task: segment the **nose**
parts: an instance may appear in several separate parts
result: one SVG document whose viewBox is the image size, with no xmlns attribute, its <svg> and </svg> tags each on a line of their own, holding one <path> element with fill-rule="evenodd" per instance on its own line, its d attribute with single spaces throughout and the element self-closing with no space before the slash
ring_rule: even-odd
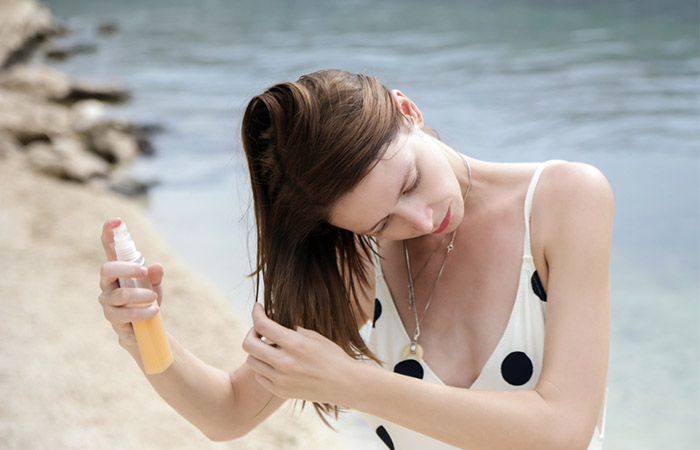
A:
<svg viewBox="0 0 700 450">
<path fill-rule="evenodd" d="M 427 234 L 432 232 L 434 228 L 433 219 L 433 209 L 426 205 L 419 207 L 415 207 L 415 204 L 407 213 L 406 218 L 410 226 L 418 232 Z"/>
</svg>

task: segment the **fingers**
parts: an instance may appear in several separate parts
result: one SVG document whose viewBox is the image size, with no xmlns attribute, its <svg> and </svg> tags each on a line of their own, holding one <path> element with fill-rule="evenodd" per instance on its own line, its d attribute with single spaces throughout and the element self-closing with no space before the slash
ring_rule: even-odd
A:
<svg viewBox="0 0 700 450">
<path fill-rule="evenodd" d="M 114 241 L 113 230 L 121 224 L 122 222 L 120 218 L 111 218 L 104 222 L 102 229 L 101 240 L 103 247 L 106 256 L 108 261 L 113 261 L 117 259 L 116 253 L 114 247 Z"/>
<path fill-rule="evenodd" d="M 159 310 L 159 308 L 156 302 L 153 302 L 147 306 L 138 307 L 136 306 L 125 306 L 117 307 L 109 305 L 104 305 L 104 317 L 116 327 L 120 327 L 132 322 L 136 322 L 150 319 L 156 316 Z"/>
<path fill-rule="evenodd" d="M 243 349 L 249 353 L 246 362 L 255 373 L 255 377 L 259 384 L 270 392 L 276 395 L 282 394 L 277 392 L 275 380 L 279 381 L 284 378 L 284 372 L 280 372 L 278 365 L 284 370 L 284 351 L 273 344 L 266 343 L 262 340 L 262 336 L 257 333 L 254 328 L 251 328 L 243 342 Z"/>
<path fill-rule="evenodd" d="M 253 327 L 256 333 L 267 340 L 274 343 L 283 348 L 292 347 L 293 348 L 296 336 L 294 331 L 280 325 L 267 317 L 261 304 L 256 303 L 253 308 L 252 314 L 253 322 Z"/>
<path fill-rule="evenodd" d="M 139 307 L 149 305 L 157 300 L 157 294 L 153 291 L 149 289 L 139 288 L 129 288 L 125 289 L 117 289 L 105 292 L 100 295 L 98 300 L 103 306 L 122 307 L 126 306 L 131 307 Z"/>
<path fill-rule="evenodd" d="M 269 379 L 275 376 L 275 369 L 269 364 L 251 355 L 249 355 L 246 360 L 246 362 L 256 373 L 261 375 Z"/>
<path fill-rule="evenodd" d="M 160 264 L 156 263 L 149 266 L 147 272 L 148 278 L 151 284 L 155 288 L 161 285 L 164 273 L 164 267 Z"/>
<path fill-rule="evenodd" d="M 257 333 L 255 329 L 251 328 L 243 341 L 242 347 L 248 354 L 257 359 L 270 365 L 279 357 L 280 350 L 273 344 L 269 344 L 263 341 L 263 337 Z"/>
<path fill-rule="evenodd" d="M 100 277 L 100 286 L 103 291 L 116 288 L 118 285 L 118 278 L 142 278 L 147 276 L 149 272 L 146 268 L 138 264 L 134 263 L 119 261 L 108 261 L 102 265 Z M 162 269 L 161 271 L 161 279 L 162 277 Z"/>
<path fill-rule="evenodd" d="M 115 249 L 113 232 L 123 221 L 119 218 L 112 218 L 104 222 L 102 229 L 101 241 L 107 260 L 102 266 L 100 276 L 100 285 L 102 292 L 98 299 L 103 309 L 104 316 L 108 320 L 119 337 L 120 345 L 126 348 L 130 348 L 136 345 L 135 338 L 131 323 L 151 319 L 158 313 L 161 299 L 161 284 L 163 276 L 163 267 L 158 264 L 151 265 L 148 269 L 138 264 L 128 262 L 118 261 Z M 146 286 L 145 277 L 154 286 L 154 290 L 142 288 L 133 286 Z M 131 281 L 124 288 L 120 288 L 119 278 Z M 131 279 L 142 279 L 132 281 Z"/>
</svg>

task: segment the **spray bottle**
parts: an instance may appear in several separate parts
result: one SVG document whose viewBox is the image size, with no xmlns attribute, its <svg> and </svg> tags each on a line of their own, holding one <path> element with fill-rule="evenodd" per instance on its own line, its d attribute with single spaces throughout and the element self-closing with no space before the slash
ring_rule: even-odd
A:
<svg viewBox="0 0 700 450">
<path fill-rule="evenodd" d="M 154 374 L 162 372 L 170 366 L 173 360 L 172 352 L 165 332 L 160 311 L 156 316 L 148 320 L 133 322 L 132 324 L 146 374 Z M 123 223 L 113 230 L 116 254 L 118 260 L 136 263 L 145 267 L 145 260 L 141 253 L 137 250 L 125 224 Z M 148 278 L 119 278 L 119 285 L 124 288 L 140 288 L 153 289 Z"/>
</svg>

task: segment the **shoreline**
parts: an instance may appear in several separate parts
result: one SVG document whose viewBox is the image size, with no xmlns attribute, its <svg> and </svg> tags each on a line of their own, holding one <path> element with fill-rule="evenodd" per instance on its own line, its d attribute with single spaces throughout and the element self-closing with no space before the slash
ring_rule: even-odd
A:
<svg viewBox="0 0 700 450">
<path fill-rule="evenodd" d="M 108 217 L 122 216 L 139 248 L 150 262 L 160 262 L 166 270 L 162 313 L 166 330 L 204 362 L 231 372 L 246 360 L 240 344 L 248 328 L 219 289 L 196 272 L 163 241 L 137 200 L 125 196 L 146 194 L 148 185 L 129 178 L 126 172 L 133 161 L 152 150 L 148 137 L 154 128 L 106 118 L 106 104 L 126 101 L 130 94 L 117 85 L 73 80 L 54 68 L 31 61 L 32 55 L 52 36 L 59 32 L 47 7 L 30 0 L 12 0 L 0 6 L 4 13 L 0 23 L 0 184 L 0 251 L 5 257 L 5 272 L 0 279 L 0 312 L 7 322 L 0 332 L 0 394 L 5 402 L 0 414 L 0 441 L 5 449 L 56 449 L 71 448 L 122 449 L 144 448 L 153 449 L 345 449 L 337 433 L 324 426 L 310 406 L 301 411 L 290 401 L 246 437 L 226 443 L 213 443 L 160 399 L 129 354 L 121 348 L 98 302 L 100 268 L 105 259 L 99 239 L 102 224 Z"/>
<path fill-rule="evenodd" d="M 9 262 L 4 277 L 0 278 L 0 313 L 8 319 L 0 334 L 0 391 L 5 400 L 0 437 L 8 449 L 41 448 L 82 448 L 88 441 L 90 448 L 103 449 L 133 448 L 343 449 L 338 434 L 324 426 L 309 406 L 298 414 L 290 402 L 244 438 L 226 443 L 213 443 L 176 413 L 156 394 L 129 355 L 121 349 L 97 302 L 99 269 L 104 260 L 99 238 L 102 223 L 106 218 L 117 215 L 123 218 L 143 253 L 152 261 L 161 262 L 165 268 L 163 315 L 166 329 L 203 361 L 231 371 L 245 359 L 240 344 L 247 329 L 224 296 L 196 274 L 166 246 L 135 202 L 108 192 L 53 179 L 33 172 L 16 160 L 0 160 L 0 203 L 2 207 L 0 250 Z"/>
</svg>

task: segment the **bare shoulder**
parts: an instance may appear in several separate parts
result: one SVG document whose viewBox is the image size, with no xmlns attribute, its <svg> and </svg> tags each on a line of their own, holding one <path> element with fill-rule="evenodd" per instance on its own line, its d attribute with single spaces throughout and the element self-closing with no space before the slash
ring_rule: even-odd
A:
<svg viewBox="0 0 700 450">
<path fill-rule="evenodd" d="M 564 163 L 554 164 L 546 168 L 537 189 L 538 203 L 547 205 L 547 208 L 560 214 L 573 215 L 589 214 L 595 212 L 600 214 L 613 213 L 614 199 L 611 187 L 605 175 L 597 168 L 589 164 L 576 162 L 566 162 Z"/>
<path fill-rule="evenodd" d="M 544 171 L 538 185 L 533 202 L 531 220 L 532 248 L 536 263 L 541 268 L 548 266 L 560 255 L 564 257 L 574 254 L 579 254 L 582 249 L 576 247 L 582 245 L 592 252 L 595 248 L 603 254 L 609 252 L 614 211 L 614 200 L 612 190 L 606 178 L 600 170 L 589 164 L 570 162 L 549 165 Z"/>
</svg>

